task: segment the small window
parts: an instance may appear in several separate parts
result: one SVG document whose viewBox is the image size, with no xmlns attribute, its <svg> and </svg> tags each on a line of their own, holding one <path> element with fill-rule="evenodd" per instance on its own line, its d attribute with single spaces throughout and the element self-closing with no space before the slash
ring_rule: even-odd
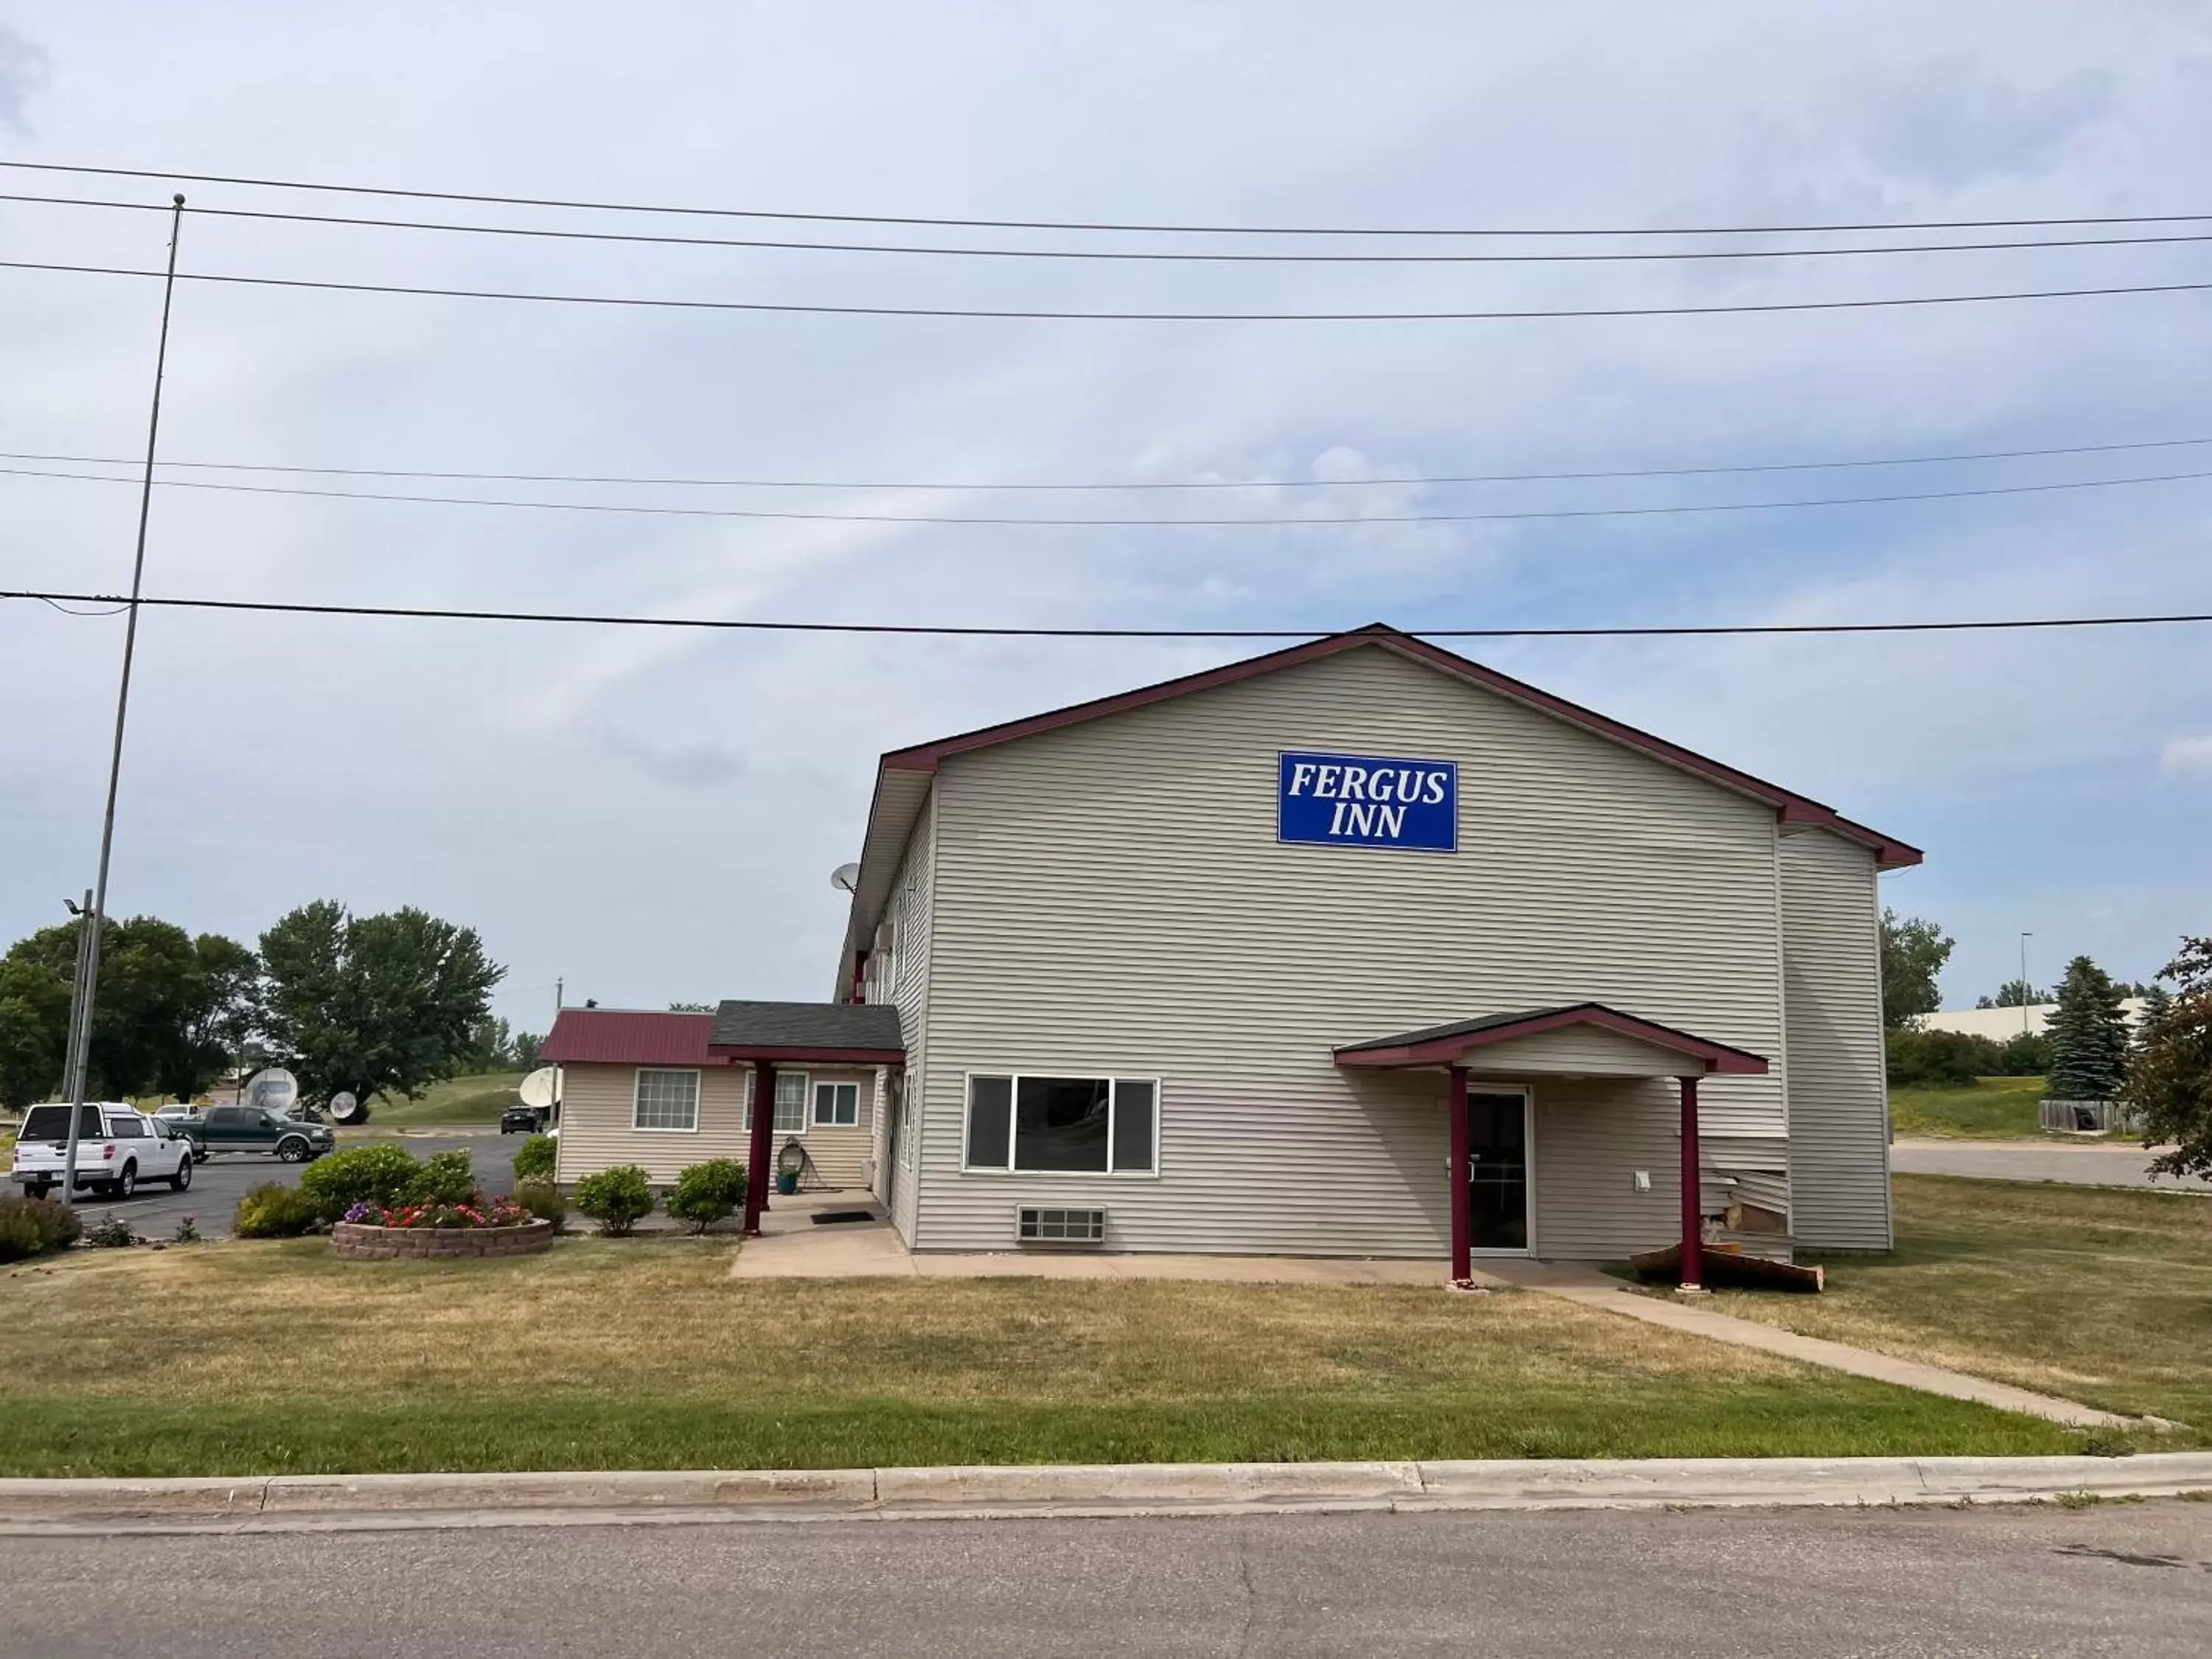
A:
<svg viewBox="0 0 2212 1659">
<path fill-rule="evenodd" d="M 854 1083 L 819 1083 L 814 1086 L 813 1124 L 817 1127 L 856 1127 L 858 1123 L 858 1085 Z"/>
<path fill-rule="evenodd" d="M 775 1076 L 772 1129 L 778 1135 L 802 1135 L 806 1127 L 806 1108 L 808 1095 L 808 1078 L 805 1073 L 778 1073 Z"/>
<path fill-rule="evenodd" d="M 109 1138 L 118 1139 L 146 1138 L 148 1133 L 143 1121 L 134 1114 L 118 1114 L 110 1120 L 108 1133 Z"/>
<path fill-rule="evenodd" d="M 1157 1165 L 1157 1085 L 1152 1079 L 1046 1075 L 979 1075 L 969 1078 L 966 1168 L 1029 1173 L 1151 1174 Z"/>
<path fill-rule="evenodd" d="M 633 1126 L 637 1130 L 696 1132 L 700 1074 L 696 1071 L 653 1070 L 640 1069 L 637 1073 Z"/>
</svg>

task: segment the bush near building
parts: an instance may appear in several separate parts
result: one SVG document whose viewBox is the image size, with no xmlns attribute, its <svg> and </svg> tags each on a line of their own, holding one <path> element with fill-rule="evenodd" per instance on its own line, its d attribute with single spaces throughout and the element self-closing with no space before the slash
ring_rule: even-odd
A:
<svg viewBox="0 0 2212 1659">
<path fill-rule="evenodd" d="M 324 1222 L 335 1222 L 355 1203 L 365 1201 L 387 1206 L 399 1202 L 424 1170 L 422 1163 L 401 1147 L 388 1144 L 370 1144 L 331 1153 L 307 1166 L 298 1188 Z"/>
<path fill-rule="evenodd" d="M 455 1149 L 435 1153 L 421 1165 L 400 1194 L 403 1203 L 411 1206 L 463 1206 L 471 1204 L 480 1195 L 470 1155 L 465 1150 Z"/>
<path fill-rule="evenodd" d="M 611 1237 L 627 1237 L 638 1221 L 652 1212 L 655 1200 L 647 1172 L 640 1166 L 625 1164 L 584 1177 L 576 1183 L 574 1197 L 575 1208 L 600 1223 L 601 1231 Z"/>
<path fill-rule="evenodd" d="M 558 1143 L 552 1136 L 543 1134 L 533 1134 L 526 1138 L 517 1150 L 513 1159 L 514 1177 L 517 1182 L 551 1181 L 555 1174 Z"/>
<path fill-rule="evenodd" d="M 550 1221 L 556 1233 L 564 1231 L 568 1204 L 550 1179 L 518 1182 L 510 1195 L 511 1201 L 536 1218 Z"/>
<path fill-rule="evenodd" d="M 315 1230 L 325 1222 L 318 1201 L 301 1188 L 270 1182 L 249 1190 L 240 1200 L 233 1226 L 234 1234 L 240 1238 L 276 1238 L 299 1237 Z"/>
<path fill-rule="evenodd" d="M 695 1234 L 704 1232 L 707 1227 L 733 1214 L 745 1201 L 748 1176 L 747 1165 L 735 1159 L 717 1158 L 682 1169 L 664 1205 L 670 1217 L 690 1223 Z"/>
</svg>

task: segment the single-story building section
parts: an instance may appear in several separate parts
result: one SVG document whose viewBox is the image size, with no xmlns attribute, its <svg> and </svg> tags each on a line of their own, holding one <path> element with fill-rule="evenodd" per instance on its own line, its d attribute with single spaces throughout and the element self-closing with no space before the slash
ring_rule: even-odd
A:
<svg viewBox="0 0 2212 1659">
<path fill-rule="evenodd" d="M 676 1136 L 750 1156 L 759 1204 L 775 1152 L 798 1140 L 823 1171 L 872 1191 L 914 1251 L 1050 1249 L 1443 1257 L 1460 1276 L 1483 1253 L 1592 1260 L 1725 1237 L 1759 1252 L 1888 1248 L 1891 1222 L 1876 878 L 1922 855 L 1819 803 L 1379 625 L 881 757 L 830 1003 L 726 1003 L 714 1016 L 561 1015 L 546 1049 L 565 1069 L 561 1178 L 629 1160 L 657 1170 L 691 1160 Z M 619 1022 L 688 1020 L 681 1056 Z M 855 1086 L 854 1120 L 818 1121 L 823 1084 Z M 775 1121 L 744 1115 L 757 1076 L 775 1078 Z M 824 1133 L 852 1137 L 830 1161 Z"/>
</svg>

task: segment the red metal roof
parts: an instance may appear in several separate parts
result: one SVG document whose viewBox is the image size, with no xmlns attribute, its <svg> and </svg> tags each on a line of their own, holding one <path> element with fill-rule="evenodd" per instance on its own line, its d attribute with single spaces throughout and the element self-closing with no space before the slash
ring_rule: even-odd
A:
<svg viewBox="0 0 2212 1659">
<path fill-rule="evenodd" d="M 652 1066 L 723 1066 L 732 1063 L 729 1057 L 711 1053 L 708 1045 L 714 1016 L 703 1013 L 570 1007 L 560 1011 L 541 1048 L 539 1058 L 545 1064 L 605 1063 Z"/>
</svg>

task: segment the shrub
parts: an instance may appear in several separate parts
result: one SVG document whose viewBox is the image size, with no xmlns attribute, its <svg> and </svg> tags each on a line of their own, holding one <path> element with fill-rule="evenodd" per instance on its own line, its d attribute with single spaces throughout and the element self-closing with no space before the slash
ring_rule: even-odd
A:
<svg viewBox="0 0 2212 1659">
<path fill-rule="evenodd" d="M 556 1233 L 564 1231 L 568 1204 L 550 1180 L 533 1180 L 516 1183 L 509 1200 L 534 1217 L 551 1222 Z"/>
<path fill-rule="evenodd" d="M 692 1224 L 694 1233 L 702 1233 L 708 1226 L 732 1214 L 746 1198 L 747 1171 L 744 1164 L 734 1159 L 717 1158 L 691 1165 L 681 1170 L 665 1203 L 669 1216 Z"/>
<path fill-rule="evenodd" d="M 324 1219 L 319 1203 L 302 1188 L 270 1182 L 253 1188 L 240 1198 L 234 1224 L 234 1233 L 241 1239 L 298 1237 L 313 1231 Z"/>
<path fill-rule="evenodd" d="M 186 1215 L 180 1218 L 176 1224 L 173 1235 L 173 1243 L 180 1244 L 201 1242 L 201 1237 L 195 1216 Z"/>
<path fill-rule="evenodd" d="M 0 1198 L 0 1262 L 25 1259 L 49 1251 L 65 1248 L 77 1240 L 82 1231 L 80 1218 L 70 1206 L 54 1200 L 33 1198 Z"/>
<path fill-rule="evenodd" d="M 364 1200 L 388 1206 L 398 1201 L 424 1166 L 402 1147 L 388 1144 L 370 1144 L 332 1153 L 310 1164 L 303 1173 L 298 1190 L 307 1197 L 319 1219 L 335 1222 L 352 1204 Z"/>
<path fill-rule="evenodd" d="M 645 1170 L 634 1164 L 617 1166 L 585 1177 L 574 1185 L 574 1207 L 599 1222 L 603 1234 L 619 1237 L 631 1232 L 636 1221 L 651 1212 L 655 1200 Z"/>
<path fill-rule="evenodd" d="M 2009 1076 L 2040 1076 L 2047 1073 L 2051 1066 L 2051 1041 L 2047 1035 L 2039 1032 L 2023 1032 L 2015 1034 L 2002 1044 L 1999 1053 L 2001 1073 Z"/>
<path fill-rule="evenodd" d="M 1886 1039 L 1887 1076 L 1892 1086 L 1950 1088 L 1971 1086 L 1979 1077 L 2000 1073 L 2003 1060 L 1997 1045 L 1987 1038 L 1949 1031 L 1904 1029 L 1887 1032 Z"/>
<path fill-rule="evenodd" d="M 100 1221 L 84 1231 L 84 1243 L 89 1249 L 131 1248 L 138 1241 L 128 1220 L 118 1217 L 111 1212 L 104 1214 Z"/>
<path fill-rule="evenodd" d="M 407 1206 L 466 1206 L 479 1195 L 469 1152 L 457 1149 L 434 1154 L 422 1164 L 401 1191 L 399 1201 Z"/>
<path fill-rule="evenodd" d="M 513 1161 L 514 1178 L 518 1183 L 551 1180 L 555 1174 L 558 1142 L 550 1135 L 533 1134 L 526 1138 L 515 1152 Z"/>
</svg>

